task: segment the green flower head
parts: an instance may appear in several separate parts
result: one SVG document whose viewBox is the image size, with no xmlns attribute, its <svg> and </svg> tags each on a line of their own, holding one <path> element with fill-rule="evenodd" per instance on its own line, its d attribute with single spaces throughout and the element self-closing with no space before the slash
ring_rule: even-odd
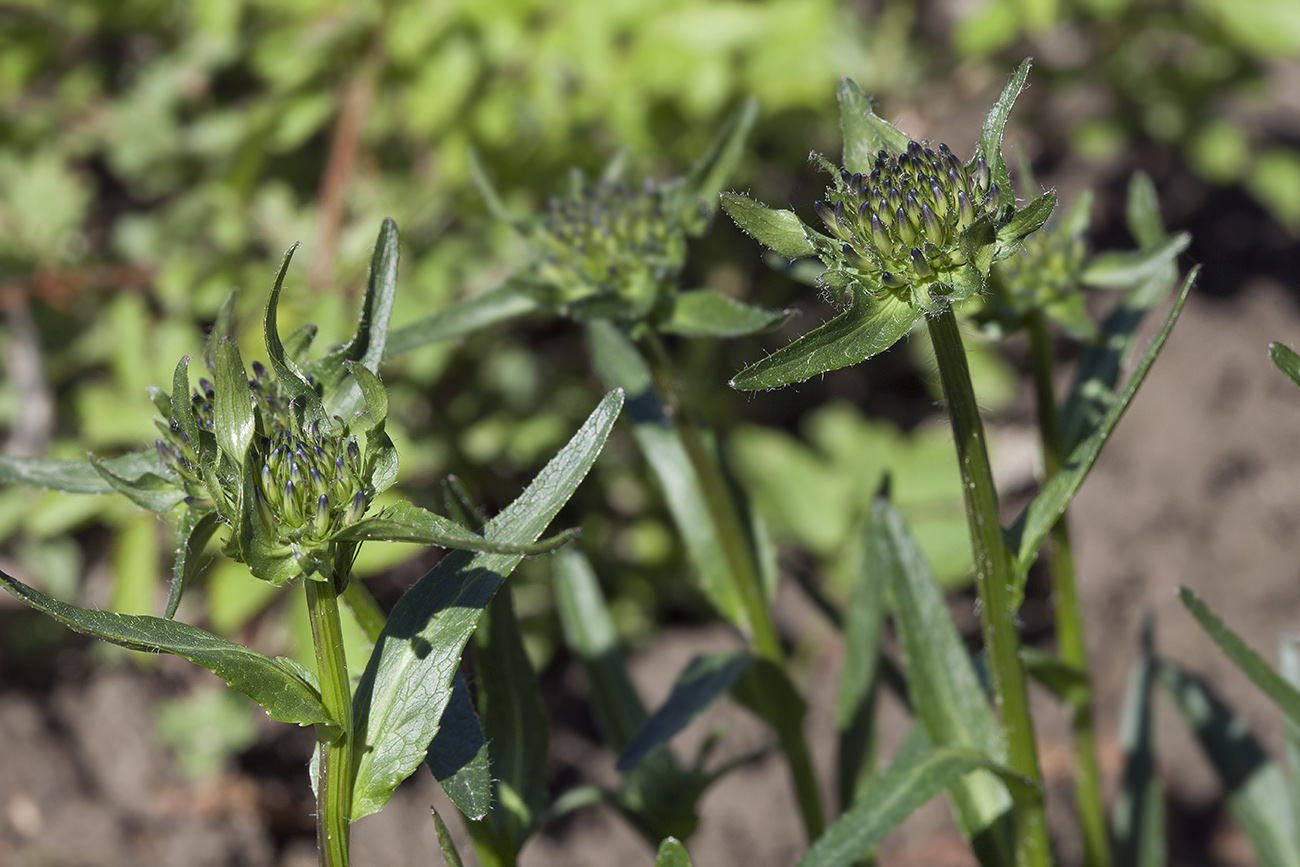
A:
<svg viewBox="0 0 1300 867">
<path fill-rule="evenodd" d="M 842 80 L 838 94 L 844 138 L 843 167 L 816 158 L 834 177 L 824 200 L 814 205 L 826 232 L 805 225 L 792 211 L 770 209 L 738 193 L 723 194 L 722 207 L 742 229 L 780 255 L 792 259 L 817 257 L 826 267 L 817 283 L 850 307 L 838 317 L 738 374 L 732 385 L 740 389 L 770 389 L 854 364 L 889 348 L 920 320 L 983 291 L 994 263 L 1014 254 L 1024 239 L 1042 226 L 1055 206 L 1055 195 L 1049 191 L 1018 211 L 1001 151 L 1002 134 L 1010 109 L 1028 77 L 1029 61 L 1023 62 L 987 118 L 976 154 L 964 164 L 946 145 L 917 142 L 873 113 L 867 96 L 849 79 Z"/>
</svg>

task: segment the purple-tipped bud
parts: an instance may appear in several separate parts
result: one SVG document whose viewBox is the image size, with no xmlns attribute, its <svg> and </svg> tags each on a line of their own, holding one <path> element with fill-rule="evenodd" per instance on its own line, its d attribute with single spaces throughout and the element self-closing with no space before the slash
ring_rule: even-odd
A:
<svg viewBox="0 0 1300 867">
<path fill-rule="evenodd" d="M 313 491 L 323 494 L 327 489 L 327 481 L 314 465 L 309 469 L 309 475 L 311 486 Z"/>
<path fill-rule="evenodd" d="M 355 438 L 350 438 L 347 445 L 347 456 L 349 464 L 354 472 L 359 472 L 360 455 L 360 451 Z"/>
<path fill-rule="evenodd" d="M 854 173 L 846 183 L 853 189 L 860 188 L 863 184 L 864 179 L 862 173 Z"/>
<path fill-rule="evenodd" d="M 290 462 L 289 472 L 290 480 L 300 485 L 304 483 L 304 474 L 302 470 L 302 465 L 296 460 Z"/>
<path fill-rule="evenodd" d="M 346 464 L 343 456 L 340 454 L 335 458 L 334 467 L 336 478 L 342 478 L 345 473 Z"/>
<path fill-rule="evenodd" d="M 910 256 L 914 272 L 921 277 L 929 276 L 932 272 L 930 265 L 919 248 L 913 248 L 910 252 Z"/>
<path fill-rule="evenodd" d="M 939 245 L 943 244 L 944 233 L 942 224 L 928 204 L 922 203 L 921 208 L 922 228 L 926 238 L 933 244 Z"/>
<path fill-rule="evenodd" d="M 861 223 L 867 221 L 874 212 L 872 209 L 872 203 L 871 199 L 867 199 L 860 204 L 857 211 L 858 218 Z"/>
<path fill-rule="evenodd" d="M 329 502 L 327 496 L 323 494 L 317 498 L 314 520 L 314 527 L 318 535 L 322 535 L 328 532 L 330 523 L 330 511 Z"/>
<path fill-rule="evenodd" d="M 833 234 L 838 232 L 838 225 L 833 210 L 820 200 L 814 201 L 814 209 L 825 225 Z"/>
<path fill-rule="evenodd" d="M 987 192 L 991 181 L 991 175 L 989 167 L 984 157 L 981 155 L 977 159 L 974 171 L 972 175 L 972 179 L 975 185 L 981 193 Z"/>
<path fill-rule="evenodd" d="M 843 227 L 845 222 L 845 210 L 842 201 L 836 203 L 834 210 L 834 214 L 838 227 Z"/>
<path fill-rule="evenodd" d="M 199 382 L 199 387 L 208 400 L 213 400 L 215 396 L 215 388 L 214 384 L 205 378 L 200 377 Z"/>
<path fill-rule="evenodd" d="M 900 207 L 896 210 L 894 228 L 903 244 L 907 246 L 914 244 L 917 238 L 917 232 L 903 208 Z"/>
<path fill-rule="evenodd" d="M 849 184 L 851 178 L 851 174 L 845 169 L 841 169 L 840 174 L 841 181 L 845 184 Z"/>
<path fill-rule="evenodd" d="M 959 191 L 957 196 L 958 210 L 958 228 L 963 229 L 971 224 L 975 218 L 974 208 L 970 200 L 965 191 Z"/>
<path fill-rule="evenodd" d="M 907 146 L 907 155 L 914 158 L 919 156 L 924 152 L 921 144 L 914 140 L 910 140 Z"/>
<path fill-rule="evenodd" d="M 163 439 L 159 438 L 155 442 L 158 454 L 163 463 L 168 466 L 179 471 L 182 465 L 180 456 L 173 451 Z"/>
<path fill-rule="evenodd" d="M 988 197 L 988 201 L 991 201 L 995 206 L 998 204 L 1000 197 L 1000 190 L 998 184 L 994 183 L 989 187 Z"/>
<path fill-rule="evenodd" d="M 288 521 L 296 525 L 301 523 L 303 516 L 297 498 L 297 490 L 292 480 L 286 482 L 283 491 L 281 506 L 283 514 Z"/>
<path fill-rule="evenodd" d="M 935 212 L 938 217 L 942 220 L 946 216 L 950 208 L 948 200 L 939 184 L 937 179 L 932 178 L 930 182 L 930 190 Z"/>
<path fill-rule="evenodd" d="M 253 493 L 256 509 L 265 529 L 268 533 L 273 532 L 276 524 L 276 520 L 271 508 L 261 491 L 258 487 L 254 486 Z"/>
<path fill-rule="evenodd" d="M 267 369 L 258 361 L 253 361 L 251 366 L 255 377 L 259 382 L 266 379 L 268 375 Z"/>
<path fill-rule="evenodd" d="M 363 492 L 358 492 L 354 497 L 349 507 L 345 517 L 346 524 L 351 525 L 360 521 L 364 516 L 366 509 L 366 500 Z"/>
<path fill-rule="evenodd" d="M 271 468 L 268 464 L 264 463 L 260 473 L 261 487 L 267 492 L 268 496 L 274 496 L 276 490 L 274 474 Z"/>
<path fill-rule="evenodd" d="M 885 256 L 893 255 L 893 242 L 886 228 L 874 211 L 870 215 L 870 231 L 873 244 L 880 253 Z"/>
<path fill-rule="evenodd" d="M 906 280 L 901 276 L 893 272 L 886 271 L 882 271 L 880 277 L 882 284 L 887 287 L 893 289 L 897 289 L 906 285 Z"/>
</svg>

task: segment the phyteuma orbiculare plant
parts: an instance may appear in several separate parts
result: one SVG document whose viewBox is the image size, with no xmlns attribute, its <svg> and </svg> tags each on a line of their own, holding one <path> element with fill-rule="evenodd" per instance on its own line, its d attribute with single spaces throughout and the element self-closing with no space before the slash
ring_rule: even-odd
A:
<svg viewBox="0 0 1300 867">
<path fill-rule="evenodd" d="M 319 743 L 314 776 L 321 864 L 347 865 L 350 822 L 380 808 L 400 782 L 437 751 L 433 738 L 450 699 L 457 670 L 437 661 L 458 658 L 488 600 L 524 555 L 553 550 L 573 534 L 536 541 L 594 462 L 622 404 L 622 393 L 612 391 L 579 432 L 521 497 L 477 531 L 403 501 L 368 516 L 372 502 L 396 481 L 399 458 L 385 429 L 389 396 L 375 371 L 384 353 L 395 289 L 398 254 L 397 228 L 388 220 L 380 231 L 357 329 L 351 340 L 312 360 L 306 356 L 316 329 L 305 325 L 282 342 L 277 325 L 278 301 L 293 250 L 286 254 L 267 303 L 263 331 L 271 369 L 254 362 L 251 380 L 229 330 L 232 304 L 227 301 L 203 353 L 209 374 L 192 390 L 187 356 L 175 368 L 172 391 L 152 390 L 153 401 L 162 416 L 154 449 L 100 461 L 0 460 L 0 479 L 77 492 L 118 492 L 161 515 L 180 510 L 173 585 L 164 618 L 101 612 L 61 603 L 0 572 L 0 584 L 17 597 L 75 630 L 133 649 L 175 653 L 211 670 L 263 706 L 274 720 L 317 725 Z M 304 580 L 316 656 L 315 673 L 284 659 L 274 659 L 171 618 L 207 541 L 225 528 L 224 553 L 247 564 L 254 576 L 275 585 Z M 416 542 L 476 554 L 446 557 L 400 599 L 392 614 L 394 632 L 364 587 L 349 579 L 357 547 L 364 541 Z M 345 660 L 338 601 L 344 598 L 376 645 L 354 695 Z M 460 784 L 467 801 L 487 801 L 487 774 L 479 782 Z"/>
</svg>

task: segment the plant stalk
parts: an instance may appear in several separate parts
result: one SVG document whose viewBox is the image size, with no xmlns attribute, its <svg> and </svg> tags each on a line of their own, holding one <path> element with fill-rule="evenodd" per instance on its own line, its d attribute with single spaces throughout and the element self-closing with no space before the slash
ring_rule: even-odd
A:
<svg viewBox="0 0 1300 867">
<path fill-rule="evenodd" d="M 784 669 L 785 658 L 771 619 L 761 581 L 751 538 L 740 515 L 731 489 L 695 415 L 676 383 L 666 351 L 653 331 L 643 339 L 649 368 L 657 390 L 664 401 L 696 475 L 730 569 L 731 576 L 744 606 L 754 645 L 759 655 Z M 800 732 L 796 737 L 782 738 L 782 746 L 790 767 L 797 800 L 809 842 L 817 840 L 824 830 L 825 822 L 819 793 L 806 743 Z"/>
<path fill-rule="evenodd" d="M 1014 803 L 1016 848 L 1017 867 L 1047 867 L 1051 858 L 1041 791 L 1042 781 L 1026 686 L 1026 676 L 1018 654 L 1020 645 L 1011 597 L 1014 578 L 1011 557 L 1005 544 L 983 426 L 973 390 L 964 346 L 952 307 L 945 307 L 942 312 L 927 319 L 953 430 L 973 548 L 976 586 L 981 606 L 981 625 L 992 679 L 994 700 L 1007 742 L 1009 767 L 1037 786 L 1037 796 L 1016 798 Z"/>
<path fill-rule="evenodd" d="M 347 669 L 338 603 L 338 584 L 347 584 L 347 573 L 327 581 L 305 580 L 306 593 L 323 705 L 338 725 L 337 729 L 318 726 L 317 832 L 321 867 L 347 867 L 349 862 L 350 823 L 354 781 L 350 684 Z"/>
<path fill-rule="evenodd" d="M 1047 554 L 1052 593 L 1056 635 L 1062 660 L 1083 673 L 1085 685 L 1073 695 L 1070 706 L 1075 758 L 1074 784 L 1076 805 L 1084 846 L 1084 867 L 1109 867 L 1111 860 L 1096 752 L 1092 692 L 1082 612 L 1067 516 L 1063 513 L 1048 537 Z M 1033 375 L 1044 464 L 1044 482 L 1051 479 L 1063 467 L 1064 459 L 1059 420 L 1052 379 L 1055 361 L 1051 340 L 1042 311 L 1034 308 L 1025 320 L 1030 343 L 1030 366 Z"/>
</svg>

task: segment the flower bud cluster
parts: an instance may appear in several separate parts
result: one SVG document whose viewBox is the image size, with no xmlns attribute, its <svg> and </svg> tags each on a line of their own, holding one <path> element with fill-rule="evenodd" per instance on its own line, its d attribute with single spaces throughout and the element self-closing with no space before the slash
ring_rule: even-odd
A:
<svg viewBox="0 0 1300 867">
<path fill-rule="evenodd" d="M 1086 266 L 1087 246 L 1084 235 L 1059 222 L 1025 238 L 1018 254 L 1000 263 L 998 267 L 1001 283 L 1007 290 L 1013 302 L 1030 306 L 1050 303 L 1080 289 L 1080 279 Z"/>
<path fill-rule="evenodd" d="M 285 538 L 323 540 L 331 534 L 361 520 L 369 504 L 362 455 L 355 437 L 323 436 L 314 422 L 304 431 L 293 432 L 284 428 L 257 443 L 262 462 L 254 492 L 259 515 L 269 533 Z"/>
<path fill-rule="evenodd" d="M 983 155 L 965 167 L 945 143 L 932 150 L 928 145 L 911 140 L 905 153 L 894 155 L 881 149 L 869 174 L 841 172 L 834 186 L 827 188 L 827 200 L 814 205 L 830 234 L 842 243 L 841 251 L 846 267 L 874 274 L 881 285 L 891 289 L 929 285 L 947 271 L 967 262 L 959 244 L 960 234 L 981 216 L 996 210 L 999 192 Z"/>
<path fill-rule="evenodd" d="M 189 493 L 196 494 L 203 483 L 200 459 L 200 444 L 193 441 L 175 420 L 154 420 L 162 436 L 154 441 L 160 460 L 180 476 Z M 215 433 L 214 411 L 215 387 L 211 381 L 201 377 L 199 381 L 199 388 L 192 392 L 189 409 L 200 436 Z"/>
<path fill-rule="evenodd" d="M 601 294 L 624 296 L 635 302 L 643 301 L 647 288 L 653 294 L 653 284 L 679 268 L 684 257 L 684 238 L 654 183 L 649 181 L 639 189 L 620 183 L 602 183 L 584 188 L 578 196 L 551 199 L 537 239 L 540 255 L 538 277 L 556 291 L 556 302 L 563 305 Z"/>
</svg>

